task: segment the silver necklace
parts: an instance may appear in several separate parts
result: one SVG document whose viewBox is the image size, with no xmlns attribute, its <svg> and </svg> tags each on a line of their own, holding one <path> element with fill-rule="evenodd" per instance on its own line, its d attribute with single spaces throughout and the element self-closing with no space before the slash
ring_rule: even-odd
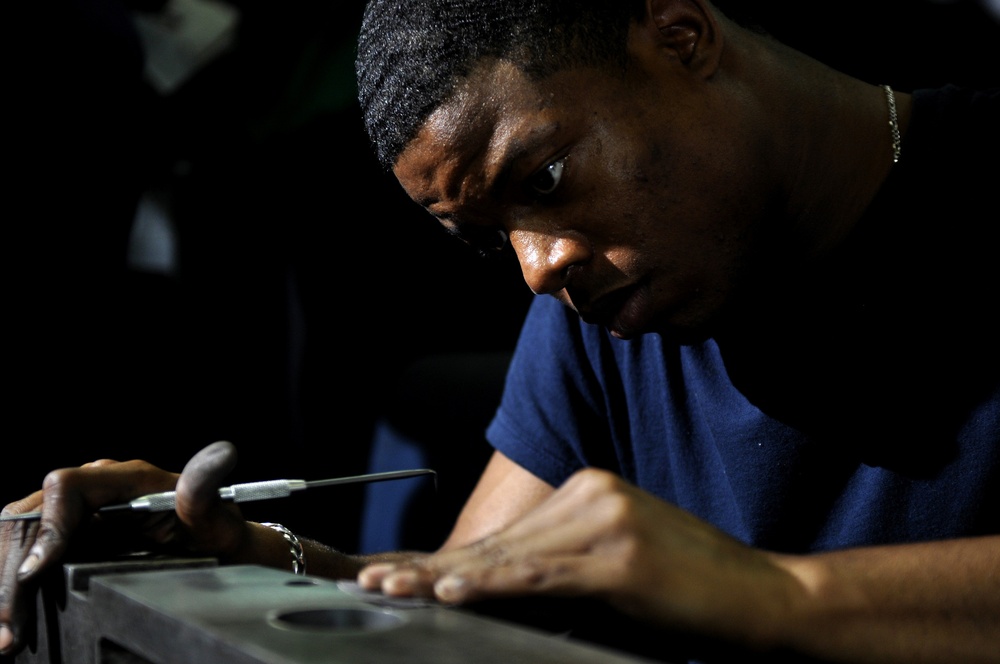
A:
<svg viewBox="0 0 1000 664">
<path fill-rule="evenodd" d="M 892 140 L 893 162 L 895 163 L 899 161 L 901 150 L 901 143 L 894 92 L 889 85 L 882 85 L 888 103 L 889 113 L 889 124 Z"/>
</svg>

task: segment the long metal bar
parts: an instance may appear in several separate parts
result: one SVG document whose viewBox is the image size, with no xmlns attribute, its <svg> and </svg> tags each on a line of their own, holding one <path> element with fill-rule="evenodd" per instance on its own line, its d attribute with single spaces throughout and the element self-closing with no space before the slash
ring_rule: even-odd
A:
<svg viewBox="0 0 1000 664">
<path fill-rule="evenodd" d="M 280 479 L 237 484 L 219 488 L 220 499 L 230 502 L 247 502 L 274 499 L 288 496 L 293 492 L 307 489 L 347 484 L 376 482 L 400 479 L 424 475 L 433 475 L 436 489 L 436 471 L 429 469 L 411 469 L 309 481 Z M 176 492 L 168 491 L 141 496 L 126 503 L 105 506 L 98 509 L 99 513 L 123 511 L 136 511 L 157 512 L 174 510 L 176 503 Z M 13 521 L 38 520 L 42 515 L 41 511 L 0 516 L 0 522 Z"/>
</svg>

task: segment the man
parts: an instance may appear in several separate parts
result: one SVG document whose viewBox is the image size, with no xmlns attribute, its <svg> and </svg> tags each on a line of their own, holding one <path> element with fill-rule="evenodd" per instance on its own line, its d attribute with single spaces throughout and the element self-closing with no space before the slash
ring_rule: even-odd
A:
<svg viewBox="0 0 1000 664">
<path fill-rule="evenodd" d="M 496 451 L 441 551 L 429 556 L 399 552 L 363 558 L 343 555 L 313 542 L 302 543 L 310 574 L 357 577 L 364 587 L 398 595 L 428 594 L 450 604 L 517 596 L 593 597 L 644 624 L 754 654 L 787 654 L 828 661 L 997 661 L 1000 636 L 1000 481 L 1000 356 L 991 308 L 999 287 L 992 193 L 997 168 L 975 158 L 997 150 L 998 95 L 952 89 L 905 94 L 848 77 L 735 23 L 705 0 L 652 0 L 635 4 L 608 2 L 415 2 L 372 0 L 367 11 L 358 57 L 362 107 L 379 155 L 409 194 L 454 233 L 487 255 L 514 250 L 529 288 L 541 295 L 530 310 L 489 437 Z M 88 518 L 97 507 L 177 485 L 177 512 L 145 527 L 152 541 L 237 561 L 289 567 L 289 551 L 281 532 L 245 521 L 215 495 L 236 460 L 231 446 L 219 442 L 195 456 L 179 477 L 139 462 L 97 464 L 50 474 L 45 490 L 7 508 L 13 513 L 42 507 L 38 525 L 4 525 L 0 648 L 17 649 L 37 575 L 60 559 L 77 528 L 102 528 L 73 541 L 99 541 L 109 524 Z"/>
</svg>

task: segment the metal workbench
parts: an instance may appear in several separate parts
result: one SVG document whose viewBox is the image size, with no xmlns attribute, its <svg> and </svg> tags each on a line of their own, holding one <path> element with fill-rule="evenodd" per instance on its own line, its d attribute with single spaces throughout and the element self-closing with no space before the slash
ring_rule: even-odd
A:
<svg viewBox="0 0 1000 664">
<path fill-rule="evenodd" d="M 391 600 L 361 592 L 353 585 L 256 566 L 220 566 L 210 559 L 120 561 L 112 563 L 67 564 L 38 594 L 39 629 L 26 650 L 13 659 L 16 664 L 250 664 L 469 663 L 634 664 L 648 660 L 536 628 L 423 600 Z"/>
</svg>

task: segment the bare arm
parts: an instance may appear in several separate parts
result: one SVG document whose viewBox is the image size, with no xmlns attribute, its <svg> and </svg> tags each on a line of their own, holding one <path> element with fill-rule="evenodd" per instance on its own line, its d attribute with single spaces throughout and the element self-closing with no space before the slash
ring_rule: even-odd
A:
<svg viewBox="0 0 1000 664">
<path fill-rule="evenodd" d="M 585 470 L 577 474 L 505 529 L 460 548 L 449 547 L 417 565 L 381 566 L 367 581 L 389 593 L 427 593 L 447 602 L 462 603 L 486 598 L 540 594 L 601 597 L 623 612 L 650 623 L 756 653 L 796 653 L 841 662 L 1000 662 L 1000 536 L 858 549 L 805 556 L 780 555 L 750 548 L 693 516 L 603 471 Z"/>
<path fill-rule="evenodd" d="M 451 550 L 471 543 L 506 527 L 542 502 L 553 493 L 554 488 L 536 477 L 498 452 L 494 452 L 481 477 L 459 516 L 451 533 L 441 550 Z"/>
<path fill-rule="evenodd" d="M 788 607 L 787 618 L 779 624 L 775 639 L 792 647 L 843 661 L 972 662 L 1000 662 L 1000 535 L 926 543 L 865 548 L 801 557 L 773 556 L 775 564 L 789 572 L 797 582 L 794 603 Z"/>
<path fill-rule="evenodd" d="M 451 533 L 439 552 L 457 551 L 503 529 L 516 521 L 540 504 L 554 492 L 553 488 L 498 452 L 494 452 L 481 477 L 462 510 Z M 411 556 L 402 558 L 397 554 L 382 557 L 361 569 L 358 579 L 360 585 L 371 590 L 381 590 L 389 594 L 399 595 L 430 594 L 427 577 L 415 571 L 417 565 L 427 558 Z"/>
</svg>

